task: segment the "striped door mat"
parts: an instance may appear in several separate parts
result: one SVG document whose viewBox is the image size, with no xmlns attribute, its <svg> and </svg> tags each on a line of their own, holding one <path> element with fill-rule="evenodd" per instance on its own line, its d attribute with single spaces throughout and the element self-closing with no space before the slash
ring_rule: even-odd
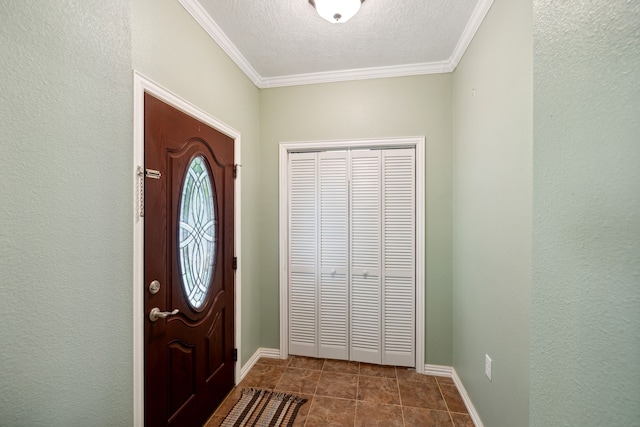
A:
<svg viewBox="0 0 640 427">
<path fill-rule="evenodd" d="M 274 427 L 285 426 L 289 427 L 293 425 L 294 420 L 300 408 L 307 400 L 285 393 L 250 388 L 248 389 L 243 389 L 241 397 L 226 417 L 220 427 L 245 426 L 265 426 Z"/>
</svg>

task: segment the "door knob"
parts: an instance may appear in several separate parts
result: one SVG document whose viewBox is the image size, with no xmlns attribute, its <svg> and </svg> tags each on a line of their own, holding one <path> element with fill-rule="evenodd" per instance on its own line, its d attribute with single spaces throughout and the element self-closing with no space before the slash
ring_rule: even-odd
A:
<svg viewBox="0 0 640 427">
<path fill-rule="evenodd" d="M 174 311 L 168 312 L 162 312 L 158 307 L 154 307 L 150 312 L 149 315 L 149 319 L 153 322 L 161 318 L 165 318 L 169 316 L 177 314 L 180 311 L 177 309 L 172 310 Z"/>
</svg>

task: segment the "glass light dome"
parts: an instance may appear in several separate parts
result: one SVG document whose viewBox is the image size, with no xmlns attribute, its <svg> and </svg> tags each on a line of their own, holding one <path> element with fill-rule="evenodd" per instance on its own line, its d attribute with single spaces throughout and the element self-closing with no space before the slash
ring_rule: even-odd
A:
<svg viewBox="0 0 640 427">
<path fill-rule="evenodd" d="M 319 15 L 326 20 L 332 23 L 344 23 L 354 16 L 359 10 L 363 0 L 308 0 L 316 9 Z"/>
</svg>

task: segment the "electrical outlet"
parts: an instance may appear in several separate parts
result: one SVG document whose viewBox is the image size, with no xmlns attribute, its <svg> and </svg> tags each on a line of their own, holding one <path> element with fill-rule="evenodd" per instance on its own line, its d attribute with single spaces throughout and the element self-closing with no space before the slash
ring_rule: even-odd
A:
<svg viewBox="0 0 640 427">
<path fill-rule="evenodd" d="M 486 355 L 485 353 L 485 374 L 489 380 L 490 381 L 492 381 L 492 360 L 487 353 Z"/>
</svg>

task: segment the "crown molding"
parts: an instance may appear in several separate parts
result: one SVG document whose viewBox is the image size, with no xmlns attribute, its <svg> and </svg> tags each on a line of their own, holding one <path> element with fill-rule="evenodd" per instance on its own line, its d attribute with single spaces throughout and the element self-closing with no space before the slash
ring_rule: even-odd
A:
<svg viewBox="0 0 640 427">
<path fill-rule="evenodd" d="M 261 88 L 266 88 L 312 84 L 357 80 L 417 75 L 446 73 L 454 70 L 450 61 L 439 61 L 441 62 L 424 63 L 382 67 L 343 70 L 293 75 L 267 78 L 263 78 Z"/>
<path fill-rule="evenodd" d="M 262 78 L 231 41 L 208 13 L 197 0 L 178 0 L 179 2 L 196 21 L 214 40 L 247 76 L 256 86 L 260 87 Z"/>
<path fill-rule="evenodd" d="M 492 5 L 494 0 L 480 0 L 476 6 L 450 58 L 450 62 L 454 65 L 452 71 L 456 68 L 479 28 L 489 10 Z"/>
<path fill-rule="evenodd" d="M 454 71 L 472 40 L 493 3 L 493 0 L 479 0 L 449 60 L 432 62 L 393 66 L 343 70 L 270 77 L 262 77 L 258 73 L 210 16 L 197 0 L 177 0 L 259 89 L 347 81 L 393 77 L 446 73 Z"/>
</svg>

